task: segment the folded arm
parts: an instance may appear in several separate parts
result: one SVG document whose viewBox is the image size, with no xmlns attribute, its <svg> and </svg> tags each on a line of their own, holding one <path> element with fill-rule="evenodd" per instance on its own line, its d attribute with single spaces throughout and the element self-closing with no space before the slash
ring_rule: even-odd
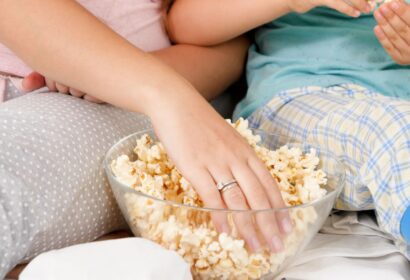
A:
<svg viewBox="0 0 410 280">
<path fill-rule="evenodd" d="M 244 37 L 238 37 L 238 38 L 214 47 L 203 47 L 191 45 L 176 45 L 163 49 L 152 52 L 152 55 L 168 65 L 190 82 L 207 100 L 211 100 L 221 93 L 231 84 L 239 78 L 243 71 L 247 50 L 249 46 L 249 41 Z M 83 98 L 89 101 L 100 103 L 100 100 L 66 85 L 51 80 L 43 77 L 37 73 L 33 73 L 24 78 L 23 84 L 24 88 L 28 93 L 45 86 L 48 86 L 50 90 L 67 94 L 69 93 L 74 96 Z"/>
<path fill-rule="evenodd" d="M 214 45 L 229 40 L 283 15 L 290 11 L 285 0 L 222 0 L 208 0 L 204 1 L 186 0 L 178 0 L 173 4 L 168 17 L 168 26 L 169 32 L 173 40 L 180 43 L 196 44 L 201 45 Z"/>
<path fill-rule="evenodd" d="M 175 42 L 203 45 L 214 45 L 229 40 L 291 12 L 304 13 L 315 7 L 322 6 L 326 6 L 353 17 L 358 17 L 360 12 L 369 13 L 371 8 L 365 0 L 352 0 L 348 1 L 338 0 L 202 0 L 176 0 L 170 11 L 168 21 L 168 28 L 171 36 Z"/>
<path fill-rule="evenodd" d="M 0 5 L 0 41 L 9 47 L 30 66 L 45 76 L 82 91 L 86 92 L 99 99 L 130 110 L 145 113 L 156 112 L 155 106 L 166 98 L 169 107 L 171 101 L 197 94 L 192 86 L 170 67 L 162 63 L 154 57 L 139 50 L 106 26 L 82 7 L 76 1 L 64 0 L 57 1 L 53 0 L 1 0 Z"/>
<path fill-rule="evenodd" d="M 244 67 L 249 41 L 243 36 L 213 47 L 202 47 L 190 45 L 176 45 L 168 48 L 153 52 L 153 55 L 170 66 L 185 78 L 208 100 L 213 99 L 241 76 Z"/>
</svg>

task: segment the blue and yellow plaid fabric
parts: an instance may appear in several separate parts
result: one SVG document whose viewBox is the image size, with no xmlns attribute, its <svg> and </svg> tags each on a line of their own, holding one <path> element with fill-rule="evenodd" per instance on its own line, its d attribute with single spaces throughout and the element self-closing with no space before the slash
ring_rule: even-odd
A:
<svg viewBox="0 0 410 280">
<path fill-rule="evenodd" d="M 410 205 L 410 102 L 384 96 L 357 85 L 346 84 L 324 88 L 312 86 L 283 91 L 278 94 L 266 105 L 251 115 L 249 119 L 251 127 L 282 135 L 298 141 L 306 141 L 332 151 L 338 155 L 346 167 L 346 184 L 334 208 L 345 210 L 362 210 L 375 209 L 380 228 L 393 236 L 402 252 L 409 258 L 410 254 L 410 246 L 406 244 L 400 232 L 400 222 L 403 214 Z"/>
</svg>

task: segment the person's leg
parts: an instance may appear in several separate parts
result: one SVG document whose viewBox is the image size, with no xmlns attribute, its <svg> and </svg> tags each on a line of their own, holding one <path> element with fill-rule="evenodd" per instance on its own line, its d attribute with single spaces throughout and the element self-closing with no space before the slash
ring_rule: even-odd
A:
<svg viewBox="0 0 410 280">
<path fill-rule="evenodd" d="M 335 208 L 353 210 L 376 209 L 379 225 L 385 231 L 393 235 L 398 241 L 403 253 L 406 249 L 400 233 L 400 221 L 405 210 L 410 204 L 410 102 L 384 97 L 359 87 L 340 86 L 336 87 L 323 88 L 313 87 L 282 92 L 267 105 L 250 117 L 250 126 L 280 134 L 298 141 L 307 141 L 334 152 L 341 158 L 346 167 L 347 176 L 346 185 L 339 198 Z"/>
<path fill-rule="evenodd" d="M 83 242 L 91 241 L 108 232 L 124 226 L 124 221 L 114 200 L 102 168 L 102 160 L 107 150 L 122 137 L 150 127 L 150 123 L 146 117 L 118 109 L 108 105 L 98 105 L 70 96 L 52 93 L 30 94 L 0 104 L 0 280 L 4 277 L 7 271 L 20 262 L 48 250 Z"/>
</svg>

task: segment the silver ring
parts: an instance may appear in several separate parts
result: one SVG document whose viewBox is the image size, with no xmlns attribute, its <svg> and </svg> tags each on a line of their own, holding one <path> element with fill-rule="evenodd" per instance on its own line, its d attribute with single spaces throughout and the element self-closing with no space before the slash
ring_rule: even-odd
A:
<svg viewBox="0 0 410 280">
<path fill-rule="evenodd" d="M 233 187 L 238 184 L 236 180 L 234 179 L 232 180 L 231 180 L 227 182 L 218 182 L 216 186 L 218 190 L 218 191 L 222 193 L 222 192 L 232 188 Z"/>
</svg>

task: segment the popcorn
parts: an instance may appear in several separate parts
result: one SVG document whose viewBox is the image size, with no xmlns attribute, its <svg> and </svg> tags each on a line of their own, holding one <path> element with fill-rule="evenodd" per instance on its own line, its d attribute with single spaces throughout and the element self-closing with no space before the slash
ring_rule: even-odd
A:
<svg viewBox="0 0 410 280">
<path fill-rule="evenodd" d="M 175 251 L 191 264 L 192 272 L 195 279 L 257 279 L 270 273 L 277 273 L 281 268 L 284 260 L 296 253 L 303 242 L 309 226 L 317 220 L 318 216 L 314 208 L 310 206 L 293 209 L 289 213 L 294 225 L 294 231 L 284 238 L 285 251 L 274 253 L 265 248 L 256 254 L 250 251 L 244 241 L 238 235 L 231 214 L 227 216 L 232 230 L 230 235 L 217 232 L 212 222 L 210 212 L 198 209 L 157 202 L 151 198 L 133 193 L 125 193 L 125 204 L 130 226 L 142 236 L 160 244 L 164 247 Z M 125 154 L 112 162 L 112 170 L 118 180 L 131 188 L 153 197 L 191 206 L 203 207 L 203 203 L 192 185 L 182 175 L 169 158 L 162 144 L 154 142 L 147 134 L 138 139 L 134 150 L 138 160 L 132 162 Z M 327 182 L 326 174 L 318 168 L 319 160 L 314 149 L 305 154 L 298 148 L 285 146 L 273 151 L 259 145 L 261 137 L 252 133 L 246 120 L 241 119 L 234 123 L 229 122 L 248 142 L 276 180 L 285 203 L 288 207 L 311 202 L 324 196 L 327 192 L 323 187 Z"/>
</svg>

